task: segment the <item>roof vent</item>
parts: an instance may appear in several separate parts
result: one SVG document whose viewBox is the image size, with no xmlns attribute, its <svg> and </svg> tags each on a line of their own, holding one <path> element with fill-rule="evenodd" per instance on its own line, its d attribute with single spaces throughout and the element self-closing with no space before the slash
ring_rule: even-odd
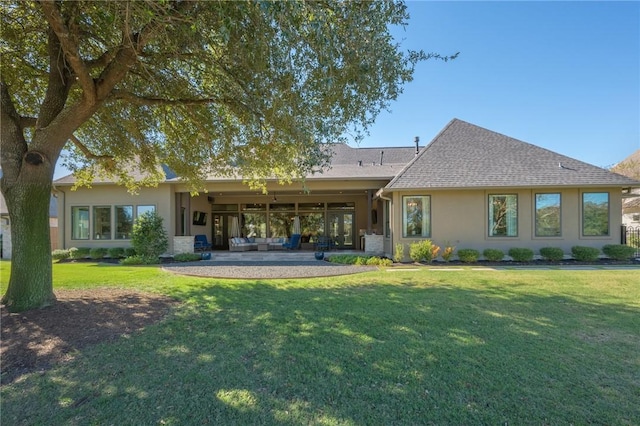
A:
<svg viewBox="0 0 640 426">
<path fill-rule="evenodd" d="M 358 166 L 361 167 L 362 167 L 362 160 L 358 160 Z"/>
<path fill-rule="evenodd" d="M 419 136 L 417 136 L 414 138 L 415 146 L 415 155 L 417 156 L 419 152 Z"/>
<path fill-rule="evenodd" d="M 384 151 L 380 151 L 380 165 L 384 164 L 383 163 L 383 159 Z"/>
</svg>

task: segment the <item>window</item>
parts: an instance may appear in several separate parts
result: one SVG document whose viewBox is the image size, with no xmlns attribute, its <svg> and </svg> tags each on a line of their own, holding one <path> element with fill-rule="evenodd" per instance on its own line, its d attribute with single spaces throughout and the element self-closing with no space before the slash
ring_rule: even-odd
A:
<svg viewBox="0 0 640 426">
<path fill-rule="evenodd" d="M 78 240 L 89 240 L 89 206 L 83 206 L 81 207 L 72 207 L 71 210 L 71 234 L 72 232 L 71 239 Z"/>
<path fill-rule="evenodd" d="M 513 194 L 509 195 L 489 195 L 488 203 L 489 211 L 489 237 L 516 237 L 518 234 L 517 229 L 518 225 L 517 218 L 517 195 Z"/>
<path fill-rule="evenodd" d="M 609 236 L 609 193 L 583 193 L 582 208 L 582 230 L 583 236 Z"/>
<path fill-rule="evenodd" d="M 431 224 L 430 223 L 430 196 L 403 196 L 403 237 L 430 237 Z"/>
<path fill-rule="evenodd" d="M 136 217 L 138 217 L 148 212 L 155 212 L 155 205 L 138 205 L 136 208 Z"/>
<path fill-rule="evenodd" d="M 561 235 L 561 195 L 558 193 L 535 194 L 535 236 L 540 237 L 557 237 Z"/>
<path fill-rule="evenodd" d="M 111 206 L 97 206 L 93 208 L 93 221 L 94 239 L 111 239 Z"/>
<path fill-rule="evenodd" d="M 115 206 L 116 214 L 116 239 L 131 239 L 132 235 L 133 223 L 133 206 Z"/>
</svg>

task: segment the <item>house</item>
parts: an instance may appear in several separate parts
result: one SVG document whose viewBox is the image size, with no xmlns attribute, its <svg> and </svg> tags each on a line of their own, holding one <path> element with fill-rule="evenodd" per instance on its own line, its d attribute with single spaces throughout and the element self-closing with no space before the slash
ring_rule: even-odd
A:
<svg viewBox="0 0 640 426">
<path fill-rule="evenodd" d="M 634 188 L 624 195 L 622 209 L 622 221 L 623 225 L 640 229 L 640 188 Z M 639 149 L 622 161 L 613 167 L 611 171 L 624 175 L 633 179 L 640 179 L 640 149 Z"/>
<path fill-rule="evenodd" d="M 61 247 L 116 247 L 129 246 L 133 222 L 141 212 L 153 210 L 163 217 L 170 239 L 170 252 L 192 251 L 194 234 L 205 234 L 215 250 L 227 250 L 236 225 L 243 237 L 289 237 L 295 217 L 299 217 L 302 236 L 311 242 L 320 236 L 330 236 L 336 249 L 350 249 L 392 256 L 395 245 L 431 238 L 436 244 L 475 249 L 525 247 L 536 249 L 547 246 L 561 247 L 568 254 L 573 245 L 600 246 L 621 242 L 621 215 L 623 190 L 640 186 L 640 182 L 454 118 L 427 146 L 379 148 L 353 148 L 346 145 L 327 146 L 333 150 L 331 167 L 322 173 L 307 176 L 305 191 L 300 182 L 284 187 L 269 181 L 267 195 L 251 190 L 238 179 L 210 176 L 201 195 L 192 197 L 178 177 L 169 174 L 157 188 L 143 188 L 138 195 L 131 195 L 122 187 L 107 181 L 94 182 L 93 187 L 71 191 L 73 175 L 54 181 L 59 204 Z"/>
<path fill-rule="evenodd" d="M 4 197 L 0 192 L 0 259 L 10 259 L 12 251 L 11 224 L 10 218 Z M 58 224 L 57 211 L 58 213 L 57 199 L 52 195 L 50 202 L 49 212 L 50 232 L 51 246 L 52 250 L 58 249 Z"/>
</svg>

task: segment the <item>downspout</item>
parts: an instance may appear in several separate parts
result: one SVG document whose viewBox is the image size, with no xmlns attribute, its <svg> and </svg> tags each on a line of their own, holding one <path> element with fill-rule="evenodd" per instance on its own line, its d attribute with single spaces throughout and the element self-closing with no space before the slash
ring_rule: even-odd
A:
<svg viewBox="0 0 640 426">
<path fill-rule="evenodd" d="M 65 243 L 66 241 L 65 237 L 66 233 L 66 219 L 65 215 L 66 211 L 66 193 L 62 190 L 54 186 L 53 191 L 53 196 L 58 199 L 57 205 L 58 225 L 58 234 L 57 238 L 58 242 L 58 247 L 63 250 L 67 248 Z"/>
</svg>

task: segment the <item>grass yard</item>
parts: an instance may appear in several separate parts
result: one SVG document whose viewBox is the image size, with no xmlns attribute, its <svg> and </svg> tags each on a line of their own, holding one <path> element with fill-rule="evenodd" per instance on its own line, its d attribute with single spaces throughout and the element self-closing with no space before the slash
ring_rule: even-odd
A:
<svg viewBox="0 0 640 426">
<path fill-rule="evenodd" d="M 640 271 L 542 271 L 438 271 L 374 272 L 350 276 L 297 280 L 219 280 L 171 275 L 157 268 L 86 264 L 54 264 L 55 288 L 116 287 L 163 293 L 183 302 L 161 322 L 115 341 L 85 348 L 75 358 L 44 373 L 34 373 L 1 387 L 1 423 L 14 425 L 55 424 L 174 425 L 197 424 L 240 425 L 478 425 L 560 425 L 567 424 L 640 425 Z M 2 290 L 6 289 L 9 264 L 0 262 Z"/>
</svg>

